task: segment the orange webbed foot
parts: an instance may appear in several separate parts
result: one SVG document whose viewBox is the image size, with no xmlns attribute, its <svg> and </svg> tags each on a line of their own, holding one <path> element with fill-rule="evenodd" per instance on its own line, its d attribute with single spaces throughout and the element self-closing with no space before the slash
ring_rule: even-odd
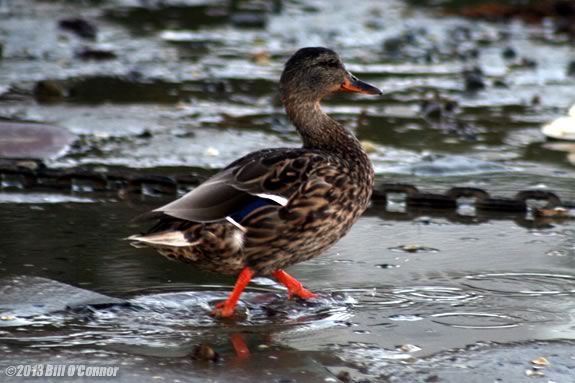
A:
<svg viewBox="0 0 575 383">
<path fill-rule="evenodd" d="M 293 298 L 294 295 L 301 299 L 305 300 L 315 298 L 317 295 L 302 287 L 299 290 L 295 291 L 289 291 L 288 289 L 288 297 L 289 299 Z"/>
<path fill-rule="evenodd" d="M 280 269 L 272 273 L 273 276 L 288 289 L 288 299 L 291 299 L 295 296 L 299 298 L 304 300 L 309 299 L 316 297 L 317 295 L 304 288 L 302 284 L 297 280 L 288 274 L 284 271 Z"/>
<path fill-rule="evenodd" d="M 235 312 L 235 303 L 233 306 L 228 304 L 227 305 L 228 301 L 217 303 L 214 308 L 211 312 L 211 315 L 216 318 L 229 318 L 234 316 Z"/>
<path fill-rule="evenodd" d="M 250 268 L 246 267 L 240 272 L 238 277 L 234 288 L 232 292 L 228 298 L 223 302 L 218 303 L 212 311 L 212 316 L 219 318 L 229 318 L 234 316 L 237 303 L 241 294 L 245 288 L 249 283 L 254 274 L 254 272 Z"/>
</svg>

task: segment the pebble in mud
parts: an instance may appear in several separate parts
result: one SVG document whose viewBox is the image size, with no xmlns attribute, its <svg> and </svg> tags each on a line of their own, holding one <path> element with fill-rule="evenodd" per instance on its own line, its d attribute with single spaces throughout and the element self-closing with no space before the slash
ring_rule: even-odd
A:
<svg viewBox="0 0 575 383">
<path fill-rule="evenodd" d="M 350 373 L 347 371 L 340 371 L 337 375 L 338 380 L 344 383 L 352 383 L 353 381 L 353 380 Z"/>
<path fill-rule="evenodd" d="M 190 356 L 194 360 L 206 361 L 217 362 L 219 359 L 219 354 L 215 351 L 213 349 L 210 345 L 203 343 L 195 346 Z"/>
</svg>

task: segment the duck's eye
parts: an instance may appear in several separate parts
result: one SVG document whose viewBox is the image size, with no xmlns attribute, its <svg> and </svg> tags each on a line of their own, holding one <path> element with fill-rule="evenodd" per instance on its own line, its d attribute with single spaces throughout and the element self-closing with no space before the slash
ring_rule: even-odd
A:
<svg viewBox="0 0 575 383">
<path fill-rule="evenodd" d="M 324 61 L 317 64 L 320 66 L 328 68 L 339 68 L 340 66 L 339 62 L 335 61 Z"/>
</svg>

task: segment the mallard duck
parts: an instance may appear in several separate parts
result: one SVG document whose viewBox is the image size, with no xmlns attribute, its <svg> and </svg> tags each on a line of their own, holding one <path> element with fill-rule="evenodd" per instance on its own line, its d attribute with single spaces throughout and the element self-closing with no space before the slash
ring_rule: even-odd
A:
<svg viewBox="0 0 575 383">
<path fill-rule="evenodd" d="M 280 95 L 288 116 L 303 139 L 303 147 L 266 149 L 251 153 L 235 161 L 192 191 L 178 199 L 149 213 L 157 222 L 147 233 L 129 237 L 135 246 L 150 246 L 169 259 L 192 264 L 204 270 L 238 276 L 234 289 L 227 299 L 215 307 L 213 314 L 218 317 L 231 317 L 242 292 L 254 276 L 272 276 L 287 287 L 289 296 L 307 299 L 316 296 L 303 287 L 301 283 L 285 272 L 284 268 L 317 256 L 343 236 L 368 206 L 373 187 L 374 173 L 370 160 L 357 139 L 353 135 L 320 109 L 320 99 L 337 92 L 352 92 L 380 95 L 381 91 L 375 87 L 359 80 L 346 70 L 338 55 L 332 50 L 320 47 L 310 47 L 298 50 L 287 62 L 280 79 Z"/>
</svg>

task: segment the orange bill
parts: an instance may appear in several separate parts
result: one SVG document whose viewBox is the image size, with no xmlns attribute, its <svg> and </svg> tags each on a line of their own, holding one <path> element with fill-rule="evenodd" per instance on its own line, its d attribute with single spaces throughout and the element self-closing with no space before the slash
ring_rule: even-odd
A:
<svg viewBox="0 0 575 383">
<path fill-rule="evenodd" d="M 345 79 L 340 88 L 340 91 L 345 92 L 363 93 L 365 94 L 380 95 L 382 94 L 381 90 L 371 85 L 356 78 L 355 76 L 348 72 L 348 77 L 347 75 Z"/>
</svg>

